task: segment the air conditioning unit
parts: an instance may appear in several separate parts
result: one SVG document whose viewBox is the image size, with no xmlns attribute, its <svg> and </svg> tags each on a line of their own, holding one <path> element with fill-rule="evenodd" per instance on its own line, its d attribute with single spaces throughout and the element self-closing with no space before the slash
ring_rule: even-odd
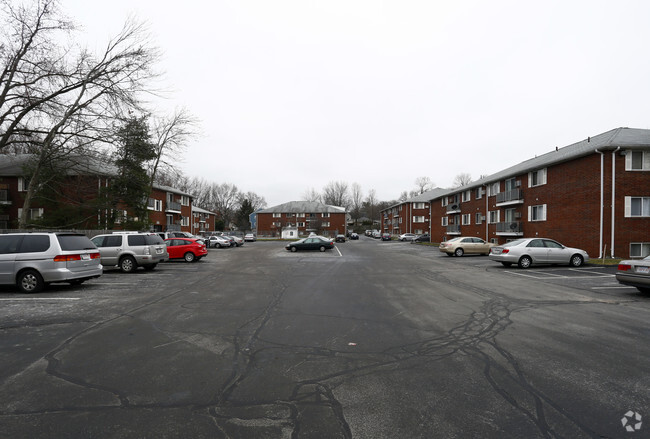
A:
<svg viewBox="0 0 650 439">
<path fill-rule="evenodd" d="M 517 180 L 515 183 L 515 187 L 521 187 L 521 181 Z"/>
<path fill-rule="evenodd" d="M 481 216 L 481 221 L 485 221 L 486 220 L 486 216 Z"/>
<path fill-rule="evenodd" d="M 458 204 L 454 204 L 449 208 L 452 210 L 457 210 L 459 208 Z"/>
</svg>

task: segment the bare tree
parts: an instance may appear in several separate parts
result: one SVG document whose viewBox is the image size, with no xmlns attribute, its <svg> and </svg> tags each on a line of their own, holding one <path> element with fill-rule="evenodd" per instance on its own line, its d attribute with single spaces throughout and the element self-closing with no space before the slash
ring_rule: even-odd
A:
<svg viewBox="0 0 650 439">
<path fill-rule="evenodd" d="M 409 198 L 409 193 L 408 195 L 407 191 L 402 191 L 397 201 L 404 202 Z"/>
<path fill-rule="evenodd" d="M 472 182 L 472 178 L 470 174 L 468 173 L 461 173 L 457 175 L 456 175 L 454 179 L 452 184 L 452 188 L 457 188 L 468 185 Z"/>
<path fill-rule="evenodd" d="M 239 206 L 238 204 L 239 196 L 239 189 L 233 184 L 224 183 L 220 184 L 216 184 L 211 187 L 210 196 L 210 203 L 213 208 L 208 210 L 212 210 L 220 214 L 226 225 L 227 228 L 233 220 L 235 211 Z"/>
<path fill-rule="evenodd" d="M 365 204 L 366 213 L 369 218 L 374 221 L 374 220 L 378 219 L 378 214 L 377 205 L 378 201 L 376 196 L 376 192 L 374 189 L 370 189 L 367 196 L 366 196 L 364 204 Z"/>
<path fill-rule="evenodd" d="M 420 177 L 416 178 L 415 182 L 417 189 L 417 195 L 421 194 L 432 189 L 435 185 L 431 180 L 429 177 Z"/>
<path fill-rule="evenodd" d="M 348 209 L 350 205 L 349 187 L 348 183 L 340 181 L 328 183 L 323 189 L 322 202 L 326 204 L 342 207 Z"/>
<path fill-rule="evenodd" d="M 315 202 L 319 202 L 321 201 L 321 197 L 320 193 L 315 190 L 314 188 L 310 188 L 304 192 L 302 196 L 303 200 L 304 201 Z"/>
<path fill-rule="evenodd" d="M 352 185 L 350 201 L 351 212 L 350 212 L 354 220 L 355 220 L 361 216 L 361 212 L 363 207 L 363 192 L 360 184 L 355 182 Z"/>
<path fill-rule="evenodd" d="M 177 162 L 181 153 L 186 146 L 188 141 L 197 135 L 197 130 L 198 120 L 190 114 L 188 110 L 183 108 L 175 110 L 170 116 L 157 117 L 153 116 L 152 121 L 152 134 L 156 152 L 156 158 L 150 163 L 149 176 L 150 174 L 152 185 L 160 168 L 168 171 L 174 168 L 174 162 Z"/>
<path fill-rule="evenodd" d="M 245 193 L 239 193 L 240 205 L 242 200 L 248 200 L 253 210 L 254 211 L 265 208 L 267 204 L 264 197 L 250 191 Z"/>
</svg>

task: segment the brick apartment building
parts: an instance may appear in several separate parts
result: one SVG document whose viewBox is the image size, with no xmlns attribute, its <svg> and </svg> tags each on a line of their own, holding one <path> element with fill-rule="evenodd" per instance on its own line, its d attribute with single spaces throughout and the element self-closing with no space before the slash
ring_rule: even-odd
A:
<svg viewBox="0 0 650 439">
<path fill-rule="evenodd" d="M 215 231 L 215 225 L 217 217 L 216 213 L 200 208 L 196 206 L 192 206 L 192 217 L 191 224 L 192 228 L 191 233 L 194 235 L 201 235 L 206 232 L 211 232 Z"/>
<path fill-rule="evenodd" d="M 394 235 L 398 235 L 406 233 L 423 234 L 430 232 L 431 208 L 430 201 L 435 199 L 450 191 L 444 189 L 436 188 L 404 201 L 389 207 L 381 212 L 381 224 L 382 232 L 387 232 Z"/>
<path fill-rule="evenodd" d="M 313 232 L 325 236 L 333 236 L 346 233 L 346 212 L 344 208 L 324 204 L 317 202 L 293 201 L 261 210 L 256 213 L 256 232 L 258 236 L 266 236 L 281 237 L 283 230 L 289 229 L 297 231 L 297 236 L 306 236 Z"/>
<path fill-rule="evenodd" d="M 65 183 L 57 195 L 60 202 L 68 206 L 78 214 L 83 211 L 86 216 L 84 222 L 64 227 L 80 229 L 106 229 L 105 211 L 93 207 L 93 203 L 102 189 L 109 187 L 112 175 L 111 168 L 103 164 L 89 159 L 84 162 L 80 160 L 68 168 L 65 177 Z M 18 219 L 22 212 L 22 208 L 29 181 L 25 177 L 23 167 L 33 157 L 29 155 L 0 155 L 0 229 L 14 229 L 18 227 Z M 148 200 L 148 209 L 152 230 L 159 231 L 177 230 L 191 232 L 190 219 L 192 211 L 192 196 L 176 189 L 155 184 Z M 47 213 L 48 207 L 42 201 L 34 200 L 27 218 L 35 220 Z M 127 210 L 129 206 L 122 206 L 121 209 Z M 118 223 L 115 228 L 120 228 Z"/>
<path fill-rule="evenodd" d="M 549 237 L 569 246 L 585 249 L 593 257 L 641 257 L 650 254 L 650 130 L 618 128 L 526 161 L 461 187 L 430 198 L 429 232 L 434 243 L 458 236 L 475 236 L 500 244 L 519 237 Z M 381 213 L 389 215 L 390 208 Z M 390 231 L 384 222 L 384 231 Z M 413 214 L 408 220 L 415 219 Z"/>
</svg>

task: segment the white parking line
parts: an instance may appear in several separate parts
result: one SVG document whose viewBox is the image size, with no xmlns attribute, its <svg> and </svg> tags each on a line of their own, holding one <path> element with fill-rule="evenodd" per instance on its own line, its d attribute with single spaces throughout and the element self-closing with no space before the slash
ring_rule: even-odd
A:
<svg viewBox="0 0 650 439">
<path fill-rule="evenodd" d="M 42 297 L 38 297 L 40 298 L 0 298 L 0 301 L 42 301 L 63 300 L 78 300 L 81 298 L 72 298 L 52 297 L 48 298 Z"/>
<path fill-rule="evenodd" d="M 627 286 L 606 286 L 602 287 L 591 287 L 591 289 L 636 289 L 635 287 Z"/>
<path fill-rule="evenodd" d="M 336 249 L 340 257 L 342 257 L 342 255 L 340 251 L 337 246 L 333 247 Z"/>
</svg>

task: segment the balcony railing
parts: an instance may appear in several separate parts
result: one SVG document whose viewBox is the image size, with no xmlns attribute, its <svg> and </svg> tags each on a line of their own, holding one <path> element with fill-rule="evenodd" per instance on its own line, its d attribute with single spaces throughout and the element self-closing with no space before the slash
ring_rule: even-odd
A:
<svg viewBox="0 0 650 439">
<path fill-rule="evenodd" d="M 510 203 L 523 202 L 523 192 L 520 188 L 496 194 L 496 201 L 497 205 L 500 203 Z"/>
<path fill-rule="evenodd" d="M 512 221 L 508 222 L 500 222 L 496 224 L 496 232 L 506 234 L 513 234 L 518 235 L 523 233 L 522 222 L 516 221 Z"/>
<path fill-rule="evenodd" d="M 175 211 L 180 212 L 181 210 L 181 203 L 177 202 L 169 201 L 166 204 L 166 210 L 169 211 Z"/>
<path fill-rule="evenodd" d="M 450 234 L 459 234 L 460 232 L 460 225 L 448 225 L 446 228 L 447 233 Z"/>
<path fill-rule="evenodd" d="M 453 213 L 457 213 L 461 211 L 461 203 L 454 203 L 447 205 L 446 212 L 448 214 Z"/>
</svg>

